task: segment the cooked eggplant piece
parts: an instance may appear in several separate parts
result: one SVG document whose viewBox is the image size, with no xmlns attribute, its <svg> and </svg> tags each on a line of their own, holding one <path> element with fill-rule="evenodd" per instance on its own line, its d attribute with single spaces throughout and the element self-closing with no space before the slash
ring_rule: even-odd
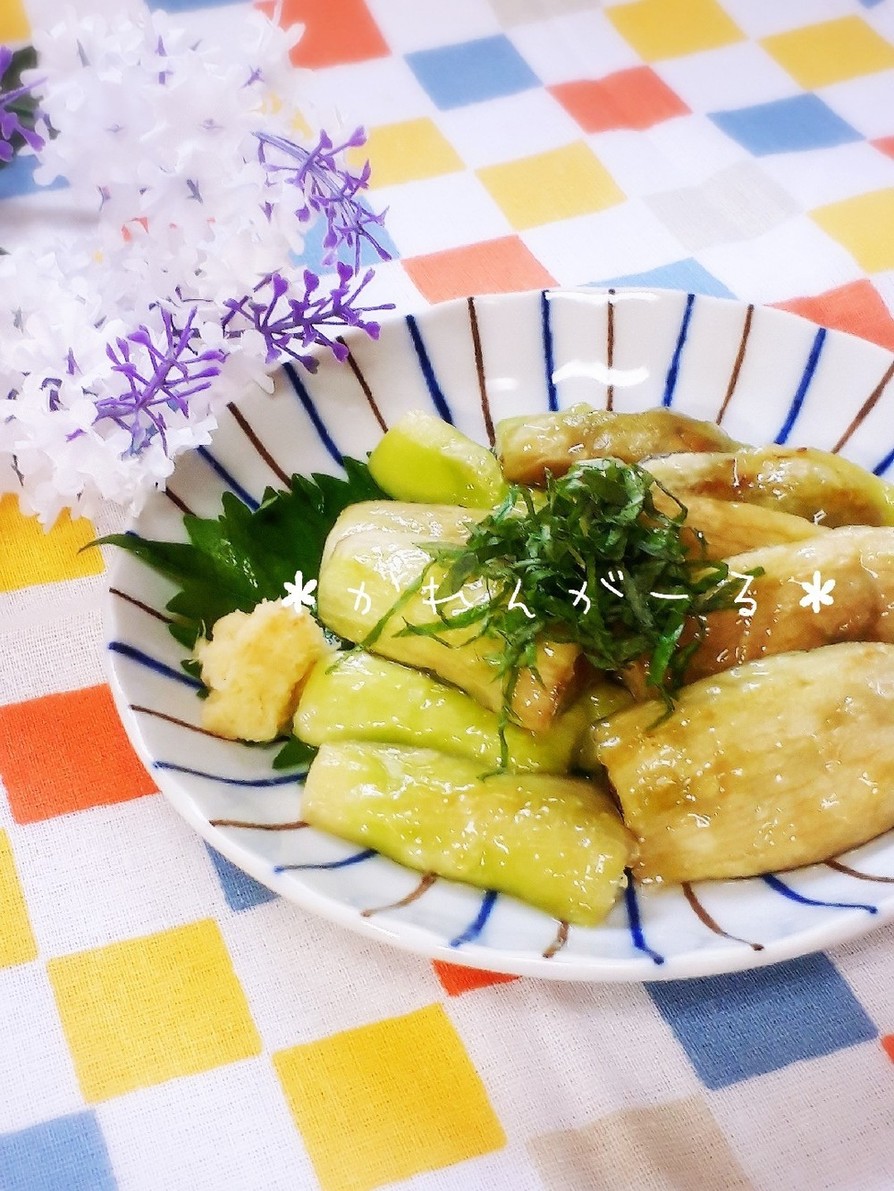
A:
<svg viewBox="0 0 894 1191">
<path fill-rule="evenodd" d="M 562 476 L 575 464 L 587 459 L 611 456 L 628 463 L 637 462 L 649 456 L 676 452 L 733 451 L 739 444 L 713 423 L 697 420 L 669 409 L 659 408 L 637 413 L 621 413 L 595 409 L 583 403 L 561 412 L 513 417 L 501 420 L 495 428 L 497 454 L 507 480 L 530 485 L 543 485 L 547 471 L 554 476 Z"/>
<path fill-rule="evenodd" d="M 736 501 L 728 501 L 688 494 L 684 502 L 687 510 L 686 527 L 691 536 L 692 554 L 701 553 L 701 546 L 694 536 L 696 530 L 706 543 L 704 557 L 709 560 L 723 559 L 758 547 L 803 541 L 828 532 L 824 527 L 804 518 L 772 509 Z M 679 505 L 660 490 L 653 490 L 653 497 L 659 510 L 672 517 L 679 513 Z"/>
<path fill-rule="evenodd" d="M 829 527 L 848 525 L 894 525 L 894 487 L 852 462 L 830 453 L 811 448 L 772 447 L 729 452 L 677 454 L 643 461 L 642 465 L 667 489 L 685 503 L 689 497 L 696 495 L 755 504 L 815 521 Z"/>
<path fill-rule="evenodd" d="M 755 661 L 682 689 L 674 713 L 657 723 L 658 705 L 646 703 L 618 713 L 598 727 L 597 753 L 617 793 L 625 821 L 640 842 L 637 876 L 671 882 L 749 876 L 818 862 L 866 842 L 894 826 L 894 645 L 850 642 Z"/>
<path fill-rule="evenodd" d="M 369 457 L 370 472 L 383 491 L 398 500 L 449 504 L 488 509 L 498 505 L 507 493 L 507 486 L 495 456 L 486 448 L 470 439 L 454 426 L 433 414 L 412 409 L 387 431 Z"/>
<path fill-rule="evenodd" d="M 603 674 L 598 674 L 586 685 L 584 693 L 574 705 L 575 710 L 581 705 L 585 711 L 585 726 L 579 742 L 575 763 L 576 768 L 587 773 L 599 773 L 602 768 L 597 756 L 595 746 L 597 725 L 622 709 L 629 707 L 633 701 L 631 693 L 615 679 Z"/>
<path fill-rule="evenodd" d="M 750 570 L 763 569 L 763 575 L 741 582 L 740 603 L 730 608 L 710 613 L 705 620 L 703 639 L 687 664 L 685 679 L 690 683 L 758 658 L 798 650 L 808 650 L 843 641 L 894 641 L 894 528 L 854 526 L 830 530 L 810 541 L 755 550 L 726 559 L 731 572 L 744 577 Z M 640 661 L 624 671 L 625 686 L 640 700 L 654 693 L 646 685 L 646 665 Z M 819 591 L 831 582 L 814 603 L 808 598 L 814 584 L 814 576 L 818 576 Z"/>
<path fill-rule="evenodd" d="M 323 658 L 304 685 L 294 722 L 294 732 L 300 739 L 312 745 L 349 740 L 430 747 L 447 754 L 475 760 L 481 769 L 497 769 L 501 759 L 498 716 L 466 693 L 424 672 L 360 650 Z M 534 734 L 510 723 L 505 730 L 508 768 L 514 772 L 568 773 L 590 718 L 590 700 L 579 700 L 555 720 L 547 733 Z M 621 696 L 630 699 L 622 687 Z"/>
<path fill-rule="evenodd" d="M 754 610 L 750 616 L 739 615 L 741 606 L 713 613 L 707 619 L 704 639 L 686 669 L 689 682 L 766 655 L 809 649 L 844 641 L 873 641 L 894 642 L 894 528 L 842 527 L 809 542 L 755 550 L 726 559 L 731 570 L 743 575 L 757 567 L 765 572 L 750 583 L 744 598 L 753 600 Z M 819 576 L 819 590 L 830 582 L 824 599 L 820 596 L 815 603 L 806 602 L 815 575 Z"/>
<path fill-rule="evenodd" d="M 438 618 L 422 590 L 406 598 L 397 611 L 387 615 L 420 578 L 431 557 L 418 543 L 440 540 L 463 540 L 466 511 L 446 506 L 397 505 L 393 502 L 369 502 L 350 507 L 339 518 L 328 537 L 319 576 L 317 612 L 324 626 L 348 640 L 363 643 L 381 620 L 388 617 L 369 649 L 391 659 L 428 670 L 472 695 L 484 706 L 498 712 L 503 706 L 503 681 L 498 669 L 503 645 L 498 638 L 481 636 L 477 626 L 450 628 L 450 608 L 442 608 L 446 622 L 436 635 L 400 635 L 405 626 L 431 626 Z M 543 642 L 539 648 L 535 669 L 521 670 L 510 707 L 518 723 L 529 731 L 545 731 L 574 690 L 575 670 L 579 649 L 573 644 Z M 463 585 L 463 596 L 470 606 L 489 598 L 485 581 L 479 578 Z M 436 586 L 442 574 L 434 567 L 429 574 Z"/>
<path fill-rule="evenodd" d="M 465 541 L 475 523 L 489 514 L 485 511 L 451 505 L 418 503 L 393 500 L 359 502 L 350 506 L 339 517 L 328 538 L 321 561 L 324 565 L 336 542 L 353 534 L 384 531 L 411 536 L 416 543 L 441 541 L 457 543 Z"/>
<path fill-rule="evenodd" d="M 513 895 L 567 922 L 591 926 L 601 921 L 612 906 L 635 850 L 632 837 L 624 826 L 610 796 L 591 781 L 540 774 L 500 774 L 482 780 L 478 763 L 426 749 L 348 742 L 324 745 L 311 765 L 300 804 L 302 817 L 313 826 L 377 851 L 412 868 Z"/>
</svg>

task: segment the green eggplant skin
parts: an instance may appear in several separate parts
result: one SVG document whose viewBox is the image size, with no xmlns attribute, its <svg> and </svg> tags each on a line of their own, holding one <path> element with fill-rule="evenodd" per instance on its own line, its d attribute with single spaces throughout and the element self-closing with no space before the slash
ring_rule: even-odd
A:
<svg viewBox="0 0 894 1191">
<path fill-rule="evenodd" d="M 500 774 L 482 779 L 478 763 L 427 749 L 355 742 L 322 745 L 308 773 L 301 804 L 301 817 L 314 827 L 378 852 L 410 868 L 513 896 L 567 923 L 589 926 L 601 923 L 613 905 L 636 853 L 635 840 L 622 822 L 609 794 L 591 781 L 543 774 Z"/>
<path fill-rule="evenodd" d="M 314 668 L 303 689 L 293 725 L 295 734 L 304 742 L 316 746 L 344 740 L 366 741 L 400 745 L 418 745 L 475 761 L 483 771 L 495 769 L 500 763 L 499 717 L 464 692 L 424 672 L 363 651 L 350 651 L 323 659 Z M 587 707 L 581 701 L 557 717 L 548 732 L 535 734 L 510 724 L 505 728 L 509 771 L 567 774 L 589 722 Z"/>
<path fill-rule="evenodd" d="M 435 503 L 487 509 L 496 507 L 509 491 L 497 460 L 491 452 L 436 415 L 412 409 L 387 431 L 370 455 L 369 466 L 373 478 L 388 495 L 400 501 Z"/>
</svg>

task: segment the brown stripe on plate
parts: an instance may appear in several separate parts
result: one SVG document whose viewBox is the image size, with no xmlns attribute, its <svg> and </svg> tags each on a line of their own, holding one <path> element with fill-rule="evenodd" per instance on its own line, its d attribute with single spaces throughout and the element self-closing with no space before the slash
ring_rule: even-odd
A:
<svg viewBox="0 0 894 1191">
<path fill-rule="evenodd" d="M 894 884 L 894 876 L 873 875 L 857 870 L 835 859 L 831 859 L 823 862 L 829 867 L 848 876 L 865 881 Z"/>
<path fill-rule="evenodd" d="M 749 304 L 747 308 L 741 336 L 736 356 L 730 376 L 724 398 L 715 420 L 717 425 L 721 423 L 737 385 L 751 331 L 754 311 L 754 304 Z"/>
<path fill-rule="evenodd" d="M 339 337 L 338 341 L 347 351 L 346 362 L 357 380 L 374 416 L 383 432 L 387 432 L 388 426 L 377 403 L 370 386 L 351 352 L 343 338 Z"/>
<path fill-rule="evenodd" d="M 761 951 L 765 948 L 763 944 L 750 941 L 732 934 L 721 928 L 713 917 L 702 904 L 695 893 L 690 882 L 683 882 L 681 887 L 688 903 L 698 919 L 709 929 L 714 933 L 727 939 L 745 944 L 755 951 Z"/>
<path fill-rule="evenodd" d="M 109 592 L 152 616 L 165 624 L 169 624 L 173 623 L 173 619 L 142 601 L 131 595 L 115 587 L 110 587 Z"/>
<path fill-rule="evenodd" d="M 183 719 L 161 711 L 141 705 L 129 704 L 130 710 L 156 718 L 197 733 L 216 739 L 231 741 L 231 739 Z"/>
<path fill-rule="evenodd" d="M 487 393 L 483 353 L 480 335 L 477 313 L 473 297 L 468 297 L 467 302 L 474 357 L 479 393 L 481 409 L 488 440 L 490 446 L 494 446 L 495 436 L 493 421 Z"/>
<path fill-rule="evenodd" d="M 542 953 L 543 958 L 548 959 L 552 958 L 566 945 L 569 934 L 569 923 L 564 920 L 559 920 L 558 927 L 555 937 L 549 945 Z"/>
<path fill-rule="evenodd" d="M 402 908 L 412 903 L 422 896 L 438 879 L 436 874 L 432 872 L 424 873 L 417 885 L 404 897 L 394 902 L 379 906 L 368 908 L 361 911 L 361 917 L 369 917 L 380 912 Z"/>
<path fill-rule="evenodd" d="M 838 441 L 831 449 L 831 453 L 837 453 L 844 446 L 878 402 L 888 384 L 894 375 L 894 360 L 892 360 L 881 379 L 864 402 L 851 422 Z"/>
<path fill-rule="evenodd" d="M 184 515 L 194 515 L 192 510 L 181 498 L 176 495 L 171 488 L 166 486 L 164 494 Z"/>
<path fill-rule="evenodd" d="M 209 819 L 210 826 L 252 829 L 266 831 L 276 831 L 299 830 L 310 826 L 307 822 L 300 820 L 276 823 L 255 822 L 231 819 Z"/>
<path fill-rule="evenodd" d="M 257 434 L 242 412 L 232 401 L 225 406 L 258 454 L 277 477 L 285 486 L 289 486 L 290 478 L 283 468 L 278 464 L 269 451 L 259 438 Z"/>
</svg>

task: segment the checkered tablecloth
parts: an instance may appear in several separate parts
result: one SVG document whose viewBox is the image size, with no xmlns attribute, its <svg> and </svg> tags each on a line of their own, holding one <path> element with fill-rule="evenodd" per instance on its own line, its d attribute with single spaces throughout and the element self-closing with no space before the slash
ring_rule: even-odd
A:
<svg viewBox="0 0 894 1191">
<path fill-rule="evenodd" d="M 8 497 L 0 502 L 0 1191 L 360 1191 L 392 1185 L 416 1191 L 627 1191 L 881 1189 L 894 1188 L 894 957 L 890 928 L 843 947 L 746 974 L 650 985 L 574 985 L 495 976 L 406 955 L 318 920 L 272 895 L 213 852 L 171 810 L 133 754 L 113 711 L 102 660 L 102 559 L 76 549 L 107 525 L 63 520 L 46 536 Z M 307 24 L 294 56 L 348 124 L 368 127 L 375 207 L 386 208 L 392 260 L 378 268 L 374 295 L 406 312 L 452 296 L 586 282 L 655 284 L 777 305 L 894 347 L 894 0 L 285 0 L 283 19 Z M 0 172 L 0 230 L 66 216 L 65 190 L 37 193 L 25 159 Z M 244 7 L 207 0 L 155 0 L 196 27 L 237 36 Z M 0 41 L 24 43 L 58 0 L 1 0 Z"/>
</svg>

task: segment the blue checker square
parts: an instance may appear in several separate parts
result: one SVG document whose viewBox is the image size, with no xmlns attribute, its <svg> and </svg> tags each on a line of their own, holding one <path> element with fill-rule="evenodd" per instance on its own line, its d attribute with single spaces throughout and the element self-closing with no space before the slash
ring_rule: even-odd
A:
<svg viewBox="0 0 894 1191">
<path fill-rule="evenodd" d="M 227 904 L 231 910 L 238 912 L 250 909 L 275 899 L 278 895 L 241 870 L 221 854 L 206 844 L 206 847 L 211 858 Z"/>
<path fill-rule="evenodd" d="M 498 97 L 514 94 L 540 85 L 540 80 L 506 36 L 498 35 L 454 45 L 406 54 L 406 60 L 419 82 L 439 109 L 446 110 Z"/>
<path fill-rule="evenodd" d="M 5 1191 L 115 1191 L 117 1186 L 103 1135 L 94 1113 L 83 1112 L 50 1120 L 14 1133 L 0 1134 L 0 1187 Z"/>
<path fill-rule="evenodd" d="M 749 1078 L 778 1070 L 798 1061 L 815 1058 L 877 1038 L 877 1029 L 831 961 L 820 953 L 773 966 L 701 979 L 671 981 L 647 985 L 647 991 L 688 1056 L 699 1078 L 710 1089 L 719 1089 Z"/>
<path fill-rule="evenodd" d="M 69 185 L 63 178 L 57 178 L 48 186 L 41 186 L 36 183 L 33 177 L 38 158 L 20 153 L 15 156 L 11 162 L 0 167 L 0 198 L 17 197 L 37 192 L 64 189 Z"/>
<path fill-rule="evenodd" d="M 711 296 L 732 298 L 736 296 L 719 279 L 714 276 L 694 258 L 685 258 L 643 272 L 618 276 L 594 283 L 601 287 L 624 286 L 667 288 Z"/>
<path fill-rule="evenodd" d="M 709 113 L 710 119 L 724 132 L 752 154 L 757 156 L 830 147 L 863 139 L 857 131 L 833 111 L 816 94 L 809 93 L 744 108 Z"/>
</svg>

